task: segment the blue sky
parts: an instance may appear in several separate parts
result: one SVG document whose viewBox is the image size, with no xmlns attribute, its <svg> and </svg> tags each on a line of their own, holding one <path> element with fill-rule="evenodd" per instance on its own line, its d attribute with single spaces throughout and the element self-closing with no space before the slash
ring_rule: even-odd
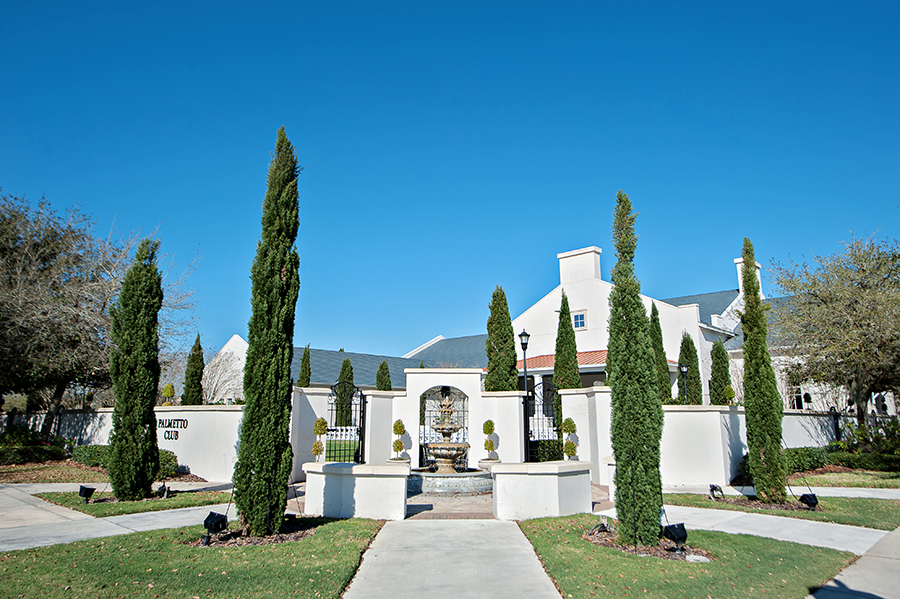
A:
<svg viewBox="0 0 900 599">
<path fill-rule="evenodd" d="M 441 333 L 446 337 L 483 333 L 494 285 L 505 287 L 513 318 L 558 284 L 557 253 L 591 245 L 601 246 L 604 279 L 612 267 L 611 214 L 617 189 L 629 194 L 639 215 L 636 267 L 645 293 L 661 298 L 737 287 L 734 259 L 745 236 L 753 240 L 760 263 L 832 253 L 854 234 L 894 238 L 900 217 L 900 6 L 895 2 L 692 3 L 530 2 L 434 2 L 146 3 L 0 2 L 0 185 L 6 193 L 46 199 L 59 210 L 76 204 L 96 220 L 97 233 L 157 230 L 164 248 L 183 267 L 198 250 L 203 256 L 191 280 L 200 300 L 199 329 L 205 349 L 218 348 L 235 332 L 245 337 L 250 310 L 249 271 L 260 232 L 260 209 L 277 127 L 284 126 L 300 157 L 301 283 L 294 344 L 398 356 Z"/>
</svg>

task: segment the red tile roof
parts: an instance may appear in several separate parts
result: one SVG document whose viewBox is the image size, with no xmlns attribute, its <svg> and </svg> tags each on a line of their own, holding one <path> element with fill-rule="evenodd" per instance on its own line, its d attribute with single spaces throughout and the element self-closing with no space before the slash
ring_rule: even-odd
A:
<svg viewBox="0 0 900 599">
<path fill-rule="evenodd" d="M 596 365 L 605 365 L 607 357 L 607 350 L 597 350 L 599 351 L 578 352 L 577 359 L 579 366 Z M 528 357 L 527 364 L 529 368 L 551 368 L 554 366 L 555 356 L 552 354 L 532 357 Z M 517 369 L 521 369 L 524 365 L 520 359 L 517 363 Z"/>
</svg>

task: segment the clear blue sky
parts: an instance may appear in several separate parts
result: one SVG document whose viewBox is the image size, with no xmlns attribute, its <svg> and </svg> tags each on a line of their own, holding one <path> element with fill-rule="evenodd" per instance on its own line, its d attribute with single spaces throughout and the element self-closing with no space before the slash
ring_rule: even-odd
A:
<svg viewBox="0 0 900 599">
<path fill-rule="evenodd" d="M 235 332 L 245 337 L 250 311 L 249 271 L 260 232 L 260 209 L 277 128 L 284 125 L 305 169 L 300 178 L 301 285 L 294 344 L 398 356 L 433 337 L 483 333 L 494 286 L 505 287 L 513 318 L 558 284 L 557 253 L 591 245 L 601 246 L 604 279 L 613 265 L 611 214 L 617 189 L 627 191 L 639 213 L 637 267 L 644 293 L 661 298 L 737 287 L 734 259 L 746 235 L 754 242 L 760 263 L 834 252 L 853 234 L 895 238 L 900 212 L 900 8 L 897 2 L 686 3 L 532 2 L 230 2 L 88 3 L 0 1 L 0 184 L 6 193 L 46 199 L 59 210 L 76 204 L 96 220 L 98 233 L 154 230 L 181 266 L 199 250 L 203 257 L 191 281 L 200 296 L 200 331 L 205 349 L 217 349 Z"/>
</svg>

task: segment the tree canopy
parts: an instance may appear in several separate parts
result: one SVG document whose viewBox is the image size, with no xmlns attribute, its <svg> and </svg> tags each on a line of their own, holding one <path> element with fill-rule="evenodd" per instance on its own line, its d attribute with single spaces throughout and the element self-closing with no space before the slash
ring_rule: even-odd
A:
<svg viewBox="0 0 900 599">
<path fill-rule="evenodd" d="M 634 225 L 636 217 L 628 196 L 619 190 L 613 224 L 613 237 L 617 260 L 612 272 L 613 289 L 610 296 L 609 337 L 607 367 L 612 398 L 611 438 L 616 462 L 615 478 L 616 494 L 615 499 L 619 522 L 617 529 L 619 542 L 625 544 L 656 545 L 660 532 L 659 522 L 661 505 L 660 449 L 663 423 L 663 413 L 658 390 L 654 351 L 651 344 L 648 319 L 640 293 L 640 284 L 634 272 L 634 259 L 637 241 Z"/>
<path fill-rule="evenodd" d="M 486 351 L 488 359 L 486 378 L 484 384 L 485 391 L 509 391 L 518 389 L 518 375 L 515 345 L 515 338 L 509 313 L 506 297 L 502 287 L 498 285 L 492 295 L 492 300 L 490 306 L 490 313 L 487 323 L 487 332 Z"/>
<path fill-rule="evenodd" d="M 136 500 L 149 496 L 152 483 L 159 468 L 159 451 L 157 445 L 155 407 L 160 372 L 159 355 L 158 313 L 162 305 L 163 295 L 161 280 L 156 261 L 159 242 L 145 239 L 140 243 L 132 266 L 126 274 L 120 296 L 110 310 L 112 321 L 112 336 L 115 346 L 110 356 L 110 369 L 116 401 L 112 417 L 113 427 L 109 443 L 109 478 L 114 493 L 119 500 Z"/>
<path fill-rule="evenodd" d="M 181 401 L 182 405 L 201 405 L 203 398 L 203 389 L 202 385 L 204 366 L 204 356 L 199 334 L 198 334 L 188 356 Z"/>
<path fill-rule="evenodd" d="M 721 339 L 717 339 L 715 342 L 711 351 L 711 376 L 709 384 L 710 402 L 713 405 L 727 405 L 730 400 L 728 390 L 731 385 L 728 354 Z"/>
<path fill-rule="evenodd" d="M 679 364 L 688 366 L 686 376 L 682 374 L 680 368 L 678 374 L 678 403 L 685 405 L 702 405 L 702 384 L 700 375 L 698 354 L 693 340 L 689 334 L 684 331 L 682 339 L 679 356 Z"/>
<path fill-rule="evenodd" d="M 879 240 L 872 236 L 853 239 L 834 255 L 813 257 L 809 262 L 775 264 L 772 269 L 778 289 L 786 295 L 773 312 L 772 345 L 797 358 L 794 370 L 800 379 L 844 387 L 849 391 L 860 424 L 864 424 L 868 401 L 874 393 L 893 391 L 896 398 L 900 389 L 900 244 L 896 241 Z"/>
<path fill-rule="evenodd" d="M 281 528 L 287 497 L 287 485 L 292 466 L 293 454 L 289 438 L 289 429 L 293 383 L 291 372 L 295 310 L 299 289 L 299 258 L 295 245 L 299 222 L 299 211 L 297 181 L 300 170 L 294 148 L 281 127 L 277 134 L 276 145 L 269 168 L 262 213 L 262 230 L 251 272 L 251 300 L 252 312 L 248 328 L 248 345 L 244 370 L 244 416 L 241 424 L 238 459 L 233 475 L 235 502 L 244 532 L 256 536 L 276 533 Z"/>
<path fill-rule="evenodd" d="M 758 496 L 762 501 L 780 503 L 785 501 L 785 472 L 781 448 L 782 434 L 783 404 L 779 394 L 767 344 L 767 321 L 760 295 L 760 288 L 756 272 L 755 250 L 749 239 L 745 238 L 742 253 L 743 264 L 742 277 L 745 307 L 740 316 L 744 337 L 743 345 L 744 365 L 743 385 L 748 447 L 748 465 Z"/>
<path fill-rule="evenodd" d="M 383 360 L 379 365 L 376 376 L 376 390 L 387 391 L 391 391 L 392 387 L 391 378 L 388 363 Z"/>
</svg>

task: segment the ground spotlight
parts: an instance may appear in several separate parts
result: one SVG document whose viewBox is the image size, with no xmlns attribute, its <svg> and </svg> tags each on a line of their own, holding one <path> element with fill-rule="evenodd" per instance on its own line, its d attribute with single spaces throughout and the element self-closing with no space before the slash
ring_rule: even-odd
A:
<svg viewBox="0 0 900 599">
<path fill-rule="evenodd" d="M 89 500 L 96 489 L 92 487 L 82 486 L 81 485 L 79 489 L 79 496 L 83 498 L 83 504 L 88 504 Z"/>
<path fill-rule="evenodd" d="M 207 533 L 202 541 L 204 546 L 208 545 L 212 535 L 227 529 L 227 518 L 224 514 L 220 514 L 215 512 L 210 512 L 204 521 L 204 526 L 206 527 Z"/>
<path fill-rule="evenodd" d="M 676 543 L 676 554 L 683 554 L 683 545 L 686 541 L 687 537 L 687 533 L 683 523 L 676 523 L 678 524 L 664 526 L 663 529 L 664 537 Z"/>
<path fill-rule="evenodd" d="M 815 510 L 818 504 L 818 500 L 815 494 L 811 493 L 806 493 L 808 494 L 803 494 L 799 497 L 799 501 L 805 505 L 806 505 L 809 510 Z"/>
<path fill-rule="evenodd" d="M 709 496 L 711 500 L 716 500 L 716 495 L 717 495 L 724 500 L 724 493 L 722 488 L 718 485 L 714 484 L 709 484 Z"/>
</svg>

